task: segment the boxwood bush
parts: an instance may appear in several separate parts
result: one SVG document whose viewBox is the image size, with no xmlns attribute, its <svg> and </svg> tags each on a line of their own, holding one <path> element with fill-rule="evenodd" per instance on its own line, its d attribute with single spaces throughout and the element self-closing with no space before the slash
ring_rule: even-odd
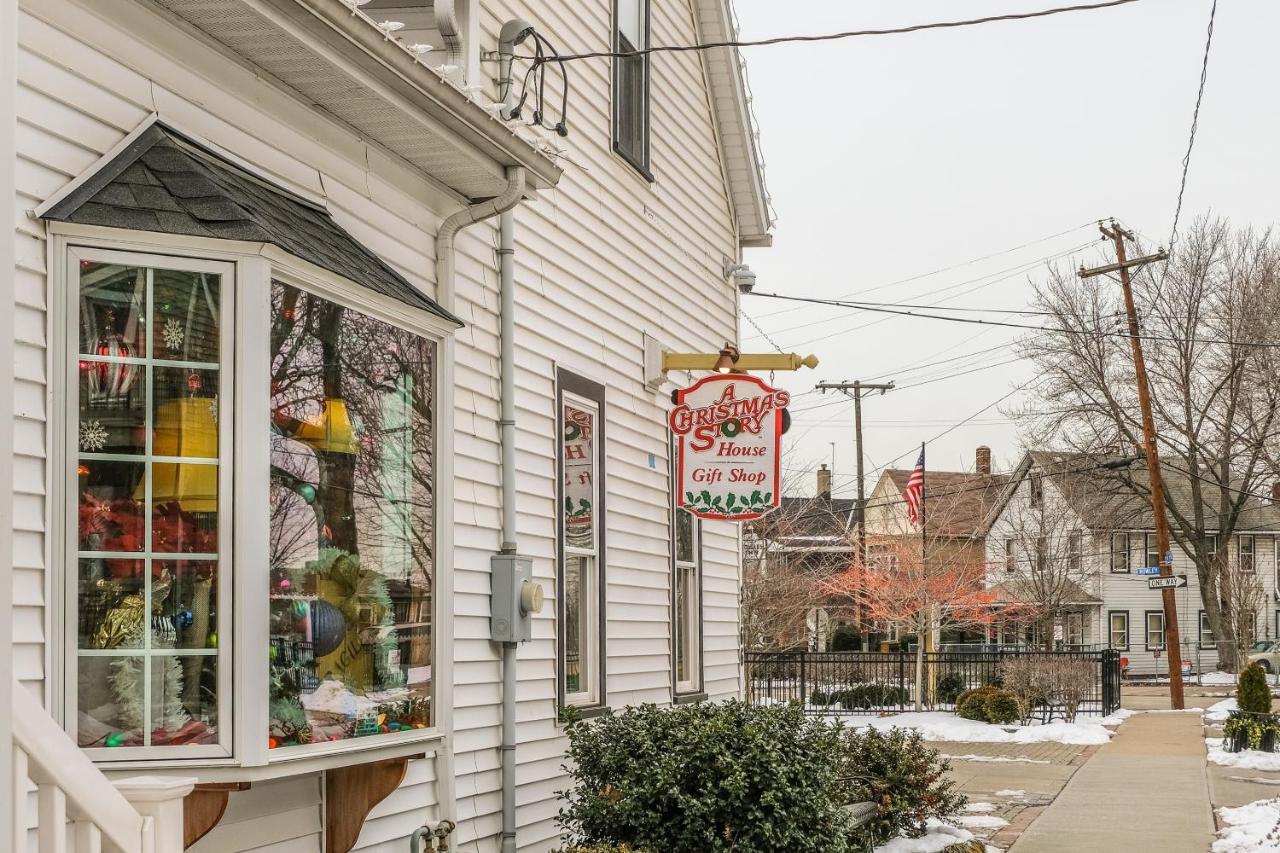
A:
<svg viewBox="0 0 1280 853">
<path fill-rule="evenodd" d="M 959 696 L 956 703 L 956 712 L 959 717 L 977 721 L 1006 725 L 1019 719 L 1018 705 L 1014 696 L 1007 691 L 994 687 L 984 687 L 966 691 Z"/>
<path fill-rule="evenodd" d="M 754 707 L 735 701 L 724 703 L 703 703 L 661 709 L 647 704 L 584 721 L 568 717 L 570 791 L 561 792 L 560 824 L 570 845 L 624 844 L 643 851 L 731 851 L 735 853 L 848 853 L 851 849 L 849 820 L 843 809 L 847 794 L 837 782 L 843 728 L 806 716 L 797 705 Z"/>
<path fill-rule="evenodd" d="M 866 683 L 830 690 L 818 689 L 813 691 L 810 697 L 811 704 L 815 706 L 825 706 L 838 705 L 847 710 L 897 709 L 908 700 L 907 690 L 895 685 L 872 683 Z"/>
</svg>

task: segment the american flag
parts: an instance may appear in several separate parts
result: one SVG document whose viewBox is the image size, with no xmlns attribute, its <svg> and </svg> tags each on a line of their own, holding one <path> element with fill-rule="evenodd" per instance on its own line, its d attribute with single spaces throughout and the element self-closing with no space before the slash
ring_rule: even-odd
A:
<svg viewBox="0 0 1280 853">
<path fill-rule="evenodd" d="M 903 493 L 907 506 L 908 517 L 911 524 L 916 525 L 920 524 L 921 506 L 923 498 L 925 462 L 925 454 L 923 448 L 914 469 Z"/>
</svg>

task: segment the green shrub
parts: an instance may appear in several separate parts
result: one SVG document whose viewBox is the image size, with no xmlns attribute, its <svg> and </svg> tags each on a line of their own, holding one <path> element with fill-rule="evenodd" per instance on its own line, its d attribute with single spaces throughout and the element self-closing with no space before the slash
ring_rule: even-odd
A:
<svg viewBox="0 0 1280 853">
<path fill-rule="evenodd" d="M 563 853 L 644 853 L 644 851 L 626 844 L 619 845 L 609 844 L 589 844 L 589 845 L 566 848 Z"/>
<path fill-rule="evenodd" d="M 1265 672 L 1257 662 L 1248 666 L 1240 676 L 1237 697 L 1239 709 L 1246 712 L 1257 713 L 1271 713 L 1271 695 Z"/>
<path fill-rule="evenodd" d="M 645 851 L 696 851 L 848 853 L 850 832 L 849 819 L 842 807 L 848 801 L 836 779 L 844 729 L 804 715 L 796 704 L 754 707 L 738 701 L 661 708 L 645 705 L 583 721 L 569 714 L 567 768 L 573 787 L 561 794 L 563 803 L 557 819 L 569 844 L 626 844 Z"/>
<path fill-rule="evenodd" d="M 936 689 L 937 701 L 944 704 L 951 704 L 956 702 L 958 698 L 965 690 L 965 680 L 959 672 L 951 672 L 946 674 L 938 681 Z"/>
<path fill-rule="evenodd" d="M 984 704 L 985 718 L 987 722 L 1000 725 L 1007 725 L 1018 720 L 1020 716 L 1018 702 L 1008 691 L 998 690 L 986 697 Z"/>
<path fill-rule="evenodd" d="M 988 696 L 998 691 L 998 688 L 988 686 L 964 691 L 957 697 L 955 713 L 964 719 L 986 722 L 986 712 L 985 703 Z"/>
<path fill-rule="evenodd" d="M 875 802 L 880 810 L 876 818 L 857 831 L 859 842 L 882 843 L 902 833 L 914 838 L 924 835 L 927 818 L 947 819 L 962 811 L 968 801 L 954 790 L 954 782 L 946 776 L 950 764 L 935 750 L 927 746 L 917 730 L 894 728 L 887 732 L 870 729 L 849 730 L 842 733 L 839 777 L 850 780 L 842 798 L 846 802 Z"/>
<path fill-rule="evenodd" d="M 862 646 L 861 635 L 853 626 L 843 625 L 833 631 L 830 644 L 831 651 L 860 651 Z"/>
<path fill-rule="evenodd" d="M 893 685 L 873 683 L 854 685 L 832 696 L 847 710 L 868 710 L 890 708 L 896 708 L 905 703 L 907 699 L 907 691 L 903 688 Z"/>
</svg>

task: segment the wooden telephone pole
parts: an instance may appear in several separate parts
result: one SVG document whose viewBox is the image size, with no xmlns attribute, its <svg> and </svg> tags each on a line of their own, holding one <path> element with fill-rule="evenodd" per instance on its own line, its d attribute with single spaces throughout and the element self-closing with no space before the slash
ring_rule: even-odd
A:
<svg viewBox="0 0 1280 853">
<path fill-rule="evenodd" d="M 857 381 L 833 383 L 821 382 L 814 387 L 824 393 L 828 390 L 837 390 L 845 393 L 853 398 L 855 405 L 855 443 L 857 506 L 857 542 L 859 565 L 864 565 L 866 556 L 865 533 L 865 500 L 861 402 L 865 392 L 878 391 L 881 395 L 894 388 L 894 383 L 865 383 Z"/>
<path fill-rule="evenodd" d="M 1166 515 L 1163 481 L 1159 458 L 1148 380 L 1129 270 L 1154 262 L 1168 260 L 1167 252 L 1160 250 L 1155 254 L 1128 260 L 1124 240 L 1133 240 L 1134 236 L 1112 220 L 1109 227 L 1099 227 L 1103 236 L 1113 241 L 1117 259 L 1116 263 L 1090 269 L 1080 268 L 1082 279 L 1117 271 L 1122 287 L 1126 310 L 1143 426 L 1144 440 L 1153 514 L 1160 557 L 1159 571 L 1162 577 L 1172 576 L 1170 536 Z M 1165 628 L 1165 641 L 1170 681 L 1170 700 L 1173 710 L 1183 710 L 1184 702 L 1180 637 L 1174 588 L 1163 588 L 1162 593 Z"/>
</svg>

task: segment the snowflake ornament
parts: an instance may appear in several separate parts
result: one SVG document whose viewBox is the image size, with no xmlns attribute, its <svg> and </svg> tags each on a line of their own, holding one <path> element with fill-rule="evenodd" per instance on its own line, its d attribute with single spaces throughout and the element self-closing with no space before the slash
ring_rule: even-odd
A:
<svg viewBox="0 0 1280 853">
<path fill-rule="evenodd" d="M 175 352 L 181 348 L 185 338 L 185 332 L 180 322 L 175 318 L 169 318 L 165 323 L 162 332 L 162 336 L 166 345 L 170 350 Z"/>
<path fill-rule="evenodd" d="M 106 445 L 110 435 L 98 420 L 92 420 L 81 424 L 79 432 L 79 442 L 81 449 L 87 452 L 96 452 L 102 450 Z"/>
</svg>

